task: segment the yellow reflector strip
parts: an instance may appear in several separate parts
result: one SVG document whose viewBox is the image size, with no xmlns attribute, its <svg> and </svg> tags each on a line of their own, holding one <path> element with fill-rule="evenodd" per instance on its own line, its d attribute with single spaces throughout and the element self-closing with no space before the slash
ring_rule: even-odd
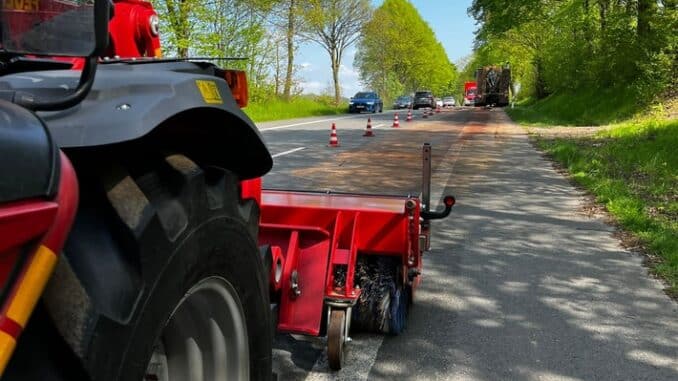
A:
<svg viewBox="0 0 678 381">
<path fill-rule="evenodd" d="M 4 332 L 0 331 L 0 378 L 4 373 L 4 371 L 9 361 L 16 346 L 16 340 L 10 335 Z"/>
<path fill-rule="evenodd" d="M 20 284 L 18 289 L 11 301 L 6 316 L 18 323 L 23 328 L 24 328 L 53 271 L 57 261 L 56 255 L 48 248 L 41 245 L 33 257 L 25 274 L 20 280 Z"/>
</svg>

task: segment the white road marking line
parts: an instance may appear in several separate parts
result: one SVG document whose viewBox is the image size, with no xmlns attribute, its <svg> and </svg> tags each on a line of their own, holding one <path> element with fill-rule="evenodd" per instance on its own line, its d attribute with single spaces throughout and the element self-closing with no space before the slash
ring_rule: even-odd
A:
<svg viewBox="0 0 678 381">
<path fill-rule="evenodd" d="M 262 132 L 275 130 L 288 128 L 293 127 L 313 124 L 327 122 L 352 118 L 358 118 L 355 116 L 344 116 L 346 117 L 341 117 L 329 119 L 315 120 L 313 121 L 303 122 L 291 124 L 260 129 Z"/>
<path fill-rule="evenodd" d="M 272 155 L 272 158 L 275 158 L 286 155 L 303 150 L 307 147 L 300 147 L 298 148 L 297 148 L 286 151 Z"/>
<path fill-rule="evenodd" d="M 334 372 L 329 369 L 329 365 L 327 361 L 327 351 L 324 350 L 305 379 L 306 381 L 347 380 L 345 381 L 362 380 L 367 380 L 370 372 L 376 360 L 379 349 L 384 339 L 383 335 L 374 334 L 366 335 L 360 335 L 352 338 L 354 339 L 349 345 L 343 367 L 340 372 Z"/>
<path fill-rule="evenodd" d="M 460 144 L 452 144 L 443 156 L 444 160 L 431 170 L 432 171 L 430 209 L 432 210 L 436 210 L 443 197 L 443 192 L 454 175 L 453 170 L 457 162 L 466 143 L 465 141 L 461 141 Z M 466 123 L 461 129 L 456 138 L 456 141 L 460 141 L 466 127 Z M 444 168 L 445 166 L 449 166 L 449 168 Z M 433 150 L 435 147 L 431 146 Z"/>
</svg>

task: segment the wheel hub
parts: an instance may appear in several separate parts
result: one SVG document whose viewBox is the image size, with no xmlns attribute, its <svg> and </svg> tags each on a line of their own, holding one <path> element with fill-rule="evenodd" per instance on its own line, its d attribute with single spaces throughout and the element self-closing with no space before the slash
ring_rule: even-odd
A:
<svg viewBox="0 0 678 381">
<path fill-rule="evenodd" d="M 241 303 L 236 291 L 230 283 L 221 277 L 210 277 L 201 281 L 190 289 L 176 307 L 162 333 L 154 345 L 154 350 L 146 370 L 144 381 L 175 381 L 212 380 L 217 381 L 249 379 L 249 350 L 247 336 L 247 328 Z"/>
</svg>

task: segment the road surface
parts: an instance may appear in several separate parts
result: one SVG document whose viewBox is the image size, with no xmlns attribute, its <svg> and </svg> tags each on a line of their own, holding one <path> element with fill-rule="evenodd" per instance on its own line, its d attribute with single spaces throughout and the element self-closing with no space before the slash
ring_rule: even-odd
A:
<svg viewBox="0 0 678 381">
<path fill-rule="evenodd" d="M 407 331 L 401 336 L 354 335 L 344 370 L 329 372 L 322 340 L 278 334 L 274 352 L 274 369 L 282 380 L 678 380 L 678 305 L 664 294 L 660 283 L 649 276 L 640 256 L 625 251 L 613 236 L 614 228 L 582 212 L 586 197 L 563 178 L 530 144 L 524 131 L 510 122 L 502 110 L 456 108 L 423 120 L 420 112 L 415 112 L 415 122 L 406 123 L 404 112 L 399 112 L 401 129 L 392 128 L 393 113 L 337 116 L 258 124 L 275 160 L 274 170 L 263 180 L 266 188 L 349 191 L 365 193 L 414 194 L 420 193 L 420 147 L 425 141 L 434 144 L 433 203 L 439 202 L 442 194 L 453 193 L 458 201 L 450 218 L 434 224 L 433 250 L 425 255 L 424 282 L 410 313 Z M 340 148 L 327 148 L 331 122 L 337 125 Z M 375 138 L 362 137 L 368 116 L 372 116 Z"/>
</svg>

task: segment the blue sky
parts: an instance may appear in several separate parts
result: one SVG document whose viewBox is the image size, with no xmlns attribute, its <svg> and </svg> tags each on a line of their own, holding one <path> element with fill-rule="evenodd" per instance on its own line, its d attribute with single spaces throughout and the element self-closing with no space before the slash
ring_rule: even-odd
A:
<svg viewBox="0 0 678 381">
<path fill-rule="evenodd" d="M 456 62 L 461 58 L 468 55 L 472 52 L 472 47 L 475 27 L 475 21 L 467 15 L 467 9 L 470 5 L 472 0 L 410 0 L 418 10 L 421 16 L 431 27 L 435 33 L 437 38 L 444 46 L 451 61 Z M 332 88 L 332 78 L 328 55 L 322 47 L 313 43 L 308 43 L 301 46 L 295 61 L 300 66 L 298 76 L 305 93 L 330 93 Z M 357 72 L 353 66 L 355 47 L 351 47 L 344 56 L 340 73 L 340 80 L 344 96 L 350 96 L 361 89 Z M 378 6 L 384 1 L 374 0 L 374 5 Z"/>
</svg>

